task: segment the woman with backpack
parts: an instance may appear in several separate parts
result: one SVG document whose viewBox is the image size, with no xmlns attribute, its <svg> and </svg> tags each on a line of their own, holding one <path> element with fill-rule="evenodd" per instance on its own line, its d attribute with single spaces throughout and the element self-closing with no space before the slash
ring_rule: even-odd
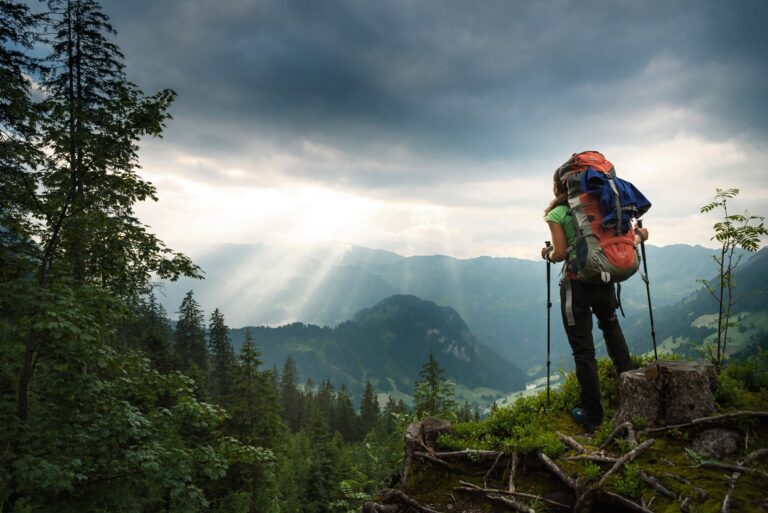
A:
<svg viewBox="0 0 768 513">
<path fill-rule="evenodd" d="M 563 173 L 563 168 L 574 160 L 575 155 L 555 173 L 553 191 L 555 197 L 545 210 L 545 218 L 550 229 L 552 245 L 542 248 L 541 255 L 550 262 L 567 261 L 560 284 L 561 311 L 565 329 L 574 357 L 576 375 L 580 390 L 580 406 L 573 409 L 571 415 L 576 422 L 584 427 L 590 433 L 604 420 L 594 343 L 592 335 L 592 315 L 594 314 L 603 333 L 607 351 L 618 374 L 634 368 L 616 312 L 619 305 L 613 280 L 609 278 L 607 282 L 581 279 L 573 267 L 577 261 L 575 248 L 578 238 L 574 211 L 569 205 L 566 184 L 568 174 Z M 623 236 L 633 246 L 648 239 L 648 229 L 637 228 L 632 232 Z M 611 173 L 615 176 L 612 165 L 606 161 Z M 587 221 L 593 221 L 594 215 L 588 217 Z M 604 159 L 598 152 L 591 152 Z"/>
</svg>

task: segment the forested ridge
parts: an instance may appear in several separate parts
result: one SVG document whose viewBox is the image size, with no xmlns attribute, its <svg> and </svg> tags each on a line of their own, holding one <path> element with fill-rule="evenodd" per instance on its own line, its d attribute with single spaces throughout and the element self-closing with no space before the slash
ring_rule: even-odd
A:
<svg viewBox="0 0 768 513">
<path fill-rule="evenodd" d="M 95 0 L 51 0 L 36 9 L 13 1 L 0 1 L 0 281 L 0 497 L 3 512 L 52 511 L 187 511 L 346 511 L 384 483 L 401 454 L 401 426 L 395 425 L 405 406 L 393 401 L 381 409 L 371 387 L 367 387 L 358 410 L 345 388 L 337 390 L 328 382 L 302 384 L 291 359 L 281 370 L 262 368 L 257 340 L 248 337 L 237 353 L 232 348 L 223 312 L 217 310 L 205 316 L 190 293 L 180 305 L 175 331 L 152 293 L 152 280 L 200 276 L 200 270 L 189 258 L 166 247 L 133 213 L 138 201 L 157 200 L 155 187 L 140 175 L 138 153 L 141 138 L 162 136 L 176 92 L 168 89 L 147 95 L 130 81 L 108 17 Z"/>
</svg>

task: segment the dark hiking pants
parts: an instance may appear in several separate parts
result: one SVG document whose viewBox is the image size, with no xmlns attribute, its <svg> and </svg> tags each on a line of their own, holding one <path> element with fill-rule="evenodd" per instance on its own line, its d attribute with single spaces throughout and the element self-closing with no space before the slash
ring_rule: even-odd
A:
<svg viewBox="0 0 768 513">
<path fill-rule="evenodd" d="M 592 313 L 597 317 L 599 327 L 603 333 L 607 351 L 618 374 L 633 368 L 626 342 L 615 312 L 618 304 L 613 283 L 592 285 L 564 277 L 560 285 L 561 310 L 566 333 L 574 356 L 576 375 L 579 384 L 581 407 L 585 410 L 588 421 L 597 425 L 603 421 L 603 413 L 594 344 L 592 334 Z"/>
</svg>

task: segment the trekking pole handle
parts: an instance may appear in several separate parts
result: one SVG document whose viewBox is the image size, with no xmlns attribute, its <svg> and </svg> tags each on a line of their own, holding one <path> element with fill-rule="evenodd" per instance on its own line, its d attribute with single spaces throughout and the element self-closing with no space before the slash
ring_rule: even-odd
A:
<svg viewBox="0 0 768 513">
<path fill-rule="evenodd" d="M 545 240 L 545 247 L 549 249 L 547 251 L 545 254 L 542 258 L 550 262 L 550 261 L 547 257 L 547 255 L 551 252 L 553 248 L 551 244 L 551 241 L 547 240 L 546 242 Z"/>
</svg>

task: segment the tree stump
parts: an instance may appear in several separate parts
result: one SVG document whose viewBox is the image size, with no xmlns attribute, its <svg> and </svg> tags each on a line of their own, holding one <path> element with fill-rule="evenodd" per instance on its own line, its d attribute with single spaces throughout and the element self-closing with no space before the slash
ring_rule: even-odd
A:
<svg viewBox="0 0 768 513">
<path fill-rule="evenodd" d="M 431 417 L 427 417 L 408 426 L 404 435 L 405 441 L 405 456 L 404 467 L 400 482 L 401 486 L 405 486 L 410 468 L 414 460 L 414 452 L 434 452 L 438 437 L 443 434 L 450 434 L 453 430 L 452 425 L 449 421 Z"/>
<path fill-rule="evenodd" d="M 669 424 L 681 423 L 712 414 L 715 410 L 713 391 L 716 386 L 717 378 L 714 366 L 710 363 L 700 362 L 659 361 L 642 368 L 622 373 L 619 378 L 619 406 L 613 421 L 617 423 L 639 419 L 645 419 L 650 425 L 662 422 Z"/>
</svg>

